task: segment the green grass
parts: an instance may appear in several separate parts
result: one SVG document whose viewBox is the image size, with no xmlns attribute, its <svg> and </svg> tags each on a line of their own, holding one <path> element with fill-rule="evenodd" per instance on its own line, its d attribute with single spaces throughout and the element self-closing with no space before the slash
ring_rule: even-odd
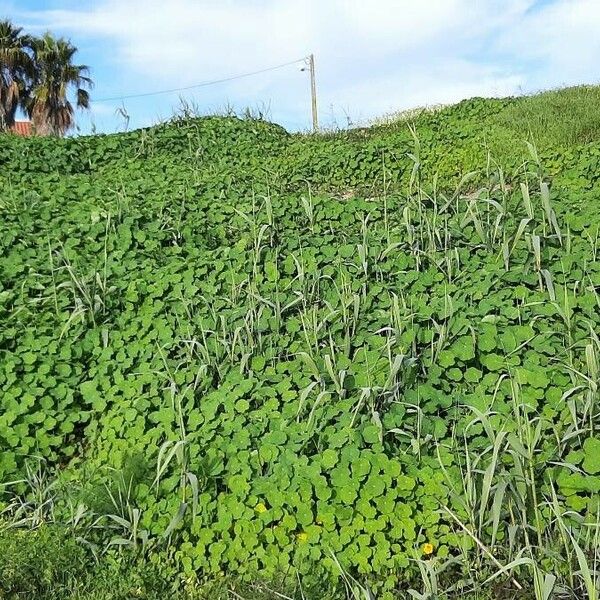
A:
<svg viewBox="0 0 600 600">
<path fill-rule="evenodd" d="M 560 147 L 568 148 L 597 141 L 600 137 L 600 88 L 596 86 L 577 86 L 521 98 L 499 116 L 498 123 L 510 131 L 514 138 L 526 134 L 530 140 L 534 140 L 540 149 Z"/>
<path fill-rule="evenodd" d="M 504 154 L 513 153 L 515 143 L 522 144 L 523 140 L 534 141 L 540 150 L 559 148 L 569 148 L 598 141 L 600 134 L 600 86 L 583 85 L 573 87 L 551 90 L 531 95 L 513 98 L 498 112 L 480 115 L 480 125 L 488 125 L 493 133 L 489 140 L 496 153 L 495 158 L 502 160 Z M 440 111 L 453 112 L 455 107 L 434 106 L 387 115 L 380 121 L 376 119 L 373 131 L 382 132 L 396 128 L 405 129 L 407 124 L 417 123 Z M 487 100 L 491 107 L 497 100 Z M 506 146 L 499 146 L 506 138 Z"/>
<path fill-rule="evenodd" d="M 157 127 L 125 134 L 59 140 L 0 137 L 0 597 L 73 598 L 379 598 L 598 598 L 599 541 L 600 229 L 600 141 L 596 135 L 595 88 L 576 88 L 516 99 L 471 100 L 384 126 L 319 135 L 291 135 L 278 126 L 254 119 L 180 117 Z"/>
</svg>

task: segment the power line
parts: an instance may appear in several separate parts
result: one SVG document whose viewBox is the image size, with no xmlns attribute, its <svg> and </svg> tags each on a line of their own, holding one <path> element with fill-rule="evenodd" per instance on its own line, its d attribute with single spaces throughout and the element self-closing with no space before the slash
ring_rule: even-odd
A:
<svg viewBox="0 0 600 600">
<path fill-rule="evenodd" d="M 256 75 L 275 70 L 288 66 L 302 62 L 306 62 L 307 58 L 303 58 L 255 71 L 241 74 L 220 79 L 202 82 L 194 85 L 151 92 L 118 96 L 93 100 L 96 102 L 105 102 L 152 96 L 190 90 L 231 81 L 238 79 Z"/>
</svg>

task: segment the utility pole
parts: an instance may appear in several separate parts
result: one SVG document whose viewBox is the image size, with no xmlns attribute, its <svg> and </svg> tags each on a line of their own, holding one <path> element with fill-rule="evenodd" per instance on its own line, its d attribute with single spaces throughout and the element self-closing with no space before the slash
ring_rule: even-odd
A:
<svg viewBox="0 0 600 600">
<path fill-rule="evenodd" d="M 315 67 L 314 54 L 311 53 L 307 58 L 308 64 L 308 69 L 310 73 L 311 97 L 311 102 L 312 122 L 313 132 L 317 132 L 318 130 L 317 98 L 316 97 L 316 88 Z"/>
</svg>

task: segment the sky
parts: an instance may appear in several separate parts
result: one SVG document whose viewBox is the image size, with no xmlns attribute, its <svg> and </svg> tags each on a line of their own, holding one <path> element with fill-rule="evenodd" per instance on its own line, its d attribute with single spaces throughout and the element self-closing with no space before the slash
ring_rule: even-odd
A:
<svg viewBox="0 0 600 600">
<path fill-rule="evenodd" d="M 331 127 L 361 124 L 387 113 L 427 105 L 452 103 L 472 96 L 508 96 L 573 84 L 600 83 L 600 0 L 0 0 L 0 19 L 7 18 L 34 35 L 48 31 L 70 39 L 78 48 L 77 61 L 90 67 L 95 86 L 92 92 L 92 110 L 77 115 L 80 132 L 110 132 L 149 125 L 172 116 L 183 100 L 203 113 L 222 112 L 228 108 L 258 110 L 292 131 L 310 128 L 310 81 L 302 62 L 235 80 L 180 92 L 132 98 L 126 96 L 184 87 L 259 70 L 300 59 L 312 53 L 315 57 L 319 119 L 321 126 Z"/>
</svg>

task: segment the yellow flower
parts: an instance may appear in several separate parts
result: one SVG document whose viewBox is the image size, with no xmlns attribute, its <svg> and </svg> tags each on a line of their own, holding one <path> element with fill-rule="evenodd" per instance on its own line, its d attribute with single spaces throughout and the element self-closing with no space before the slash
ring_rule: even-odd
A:
<svg viewBox="0 0 600 600">
<path fill-rule="evenodd" d="M 307 541 L 308 537 L 308 534 L 304 532 L 301 532 L 296 535 L 298 541 L 303 542 Z"/>
<path fill-rule="evenodd" d="M 429 543 L 425 543 L 422 547 L 422 551 L 424 555 L 430 555 L 434 552 L 434 548 L 433 544 Z"/>
<path fill-rule="evenodd" d="M 255 511 L 260 514 L 266 512 L 267 510 L 267 508 L 264 503 L 260 502 L 262 503 L 258 503 L 255 508 Z"/>
</svg>

